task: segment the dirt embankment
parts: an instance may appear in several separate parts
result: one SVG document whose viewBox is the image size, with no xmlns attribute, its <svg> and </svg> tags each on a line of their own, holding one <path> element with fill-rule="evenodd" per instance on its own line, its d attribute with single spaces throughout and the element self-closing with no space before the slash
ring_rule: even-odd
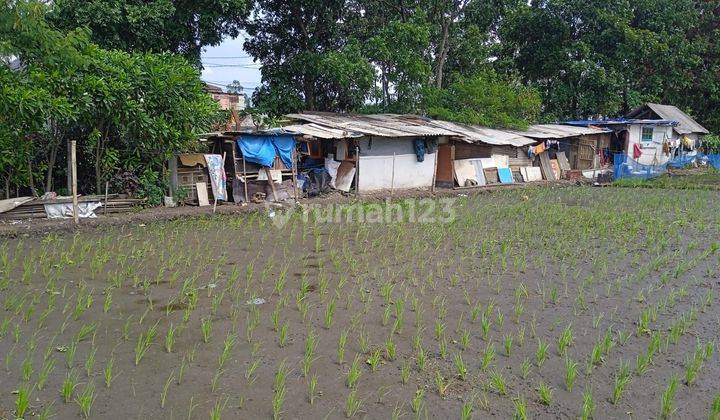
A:
<svg viewBox="0 0 720 420">
<path fill-rule="evenodd" d="M 83 219 L 77 227 L 71 219 L 61 220 L 36 219 L 10 220 L 0 219 L 0 237 L 11 237 L 46 234 L 50 232 L 63 232 L 93 229 L 105 226 L 113 226 L 149 223 L 195 217 L 209 217 L 215 214 L 227 215 L 248 213 L 258 211 L 264 211 L 272 207 L 292 207 L 295 203 L 290 201 L 283 203 L 273 203 L 251 204 L 242 206 L 229 203 L 218 205 L 214 213 L 212 206 L 207 207 L 185 206 L 172 208 L 162 207 L 140 208 L 133 212 L 103 215 L 101 209 L 97 211 L 98 215 L 97 219 Z M 457 196 L 462 194 L 469 195 L 483 194 L 513 189 L 534 188 L 548 186 L 559 187 L 577 185 L 573 182 L 540 182 L 528 184 L 504 185 L 486 187 L 462 189 L 438 189 L 434 192 L 427 190 L 408 190 L 396 191 L 391 195 L 389 191 L 377 192 L 359 195 L 335 193 L 323 196 L 298 200 L 297 205 L 324 204 L 341 204 L 361 201 L 365 202 L 382 201 L 389 199 L 396 199 Z"/>
</svg>

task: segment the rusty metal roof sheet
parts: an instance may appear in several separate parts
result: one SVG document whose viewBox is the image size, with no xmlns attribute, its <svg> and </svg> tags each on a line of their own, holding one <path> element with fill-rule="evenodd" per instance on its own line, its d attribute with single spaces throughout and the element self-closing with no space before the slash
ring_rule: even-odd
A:
<svg viewBox="0 0 720 420">
<path fill-rule="evenodd" d="M 322 139 L 337 139 L 363 137 L 363 134 L 358 132 L 333 128 L 313 123 L 301 124 L 286 126 L 282 128 L 288 131 Z"/>
<path fill-rule="evenodd" d="M 308 112 L 307 113 L 289 114 L 287 117 L 350 132 L 355 132 L 370 136 L 389 137 L 447 136 L 458 136 L 455 132 L 438 127 L 432 124 L 431 120 L 415 116 L 391 114 L 377 114 L 367 115 Z"/>
<path fill-rule="evenodd" d="M 652 103 L 648 103 L 645 105 L 649 108 L 662 119 L 677 121 L 679 124 L 673 129 L 680 134 L 688 134 L 692 133 L 709 134 L 708 130 L 702 126 L 690 116 L 675 106 Z"/>
<path fill-rule="evenodd" d="M 535 139 L 557 139 L 581 136 L 608 133 L 612 130 L 602 128 L 590 127 L 583 127 L 555 124 L 538 124 L 530 126 L 527 131 L 512 131 L 518 134 Z"/>
<path fill-rule="evenodd" d="M 492 145 L 511 145 L 517 147 L 525 146 L 536 143 L 536 140 L 530 138 L 516 132 L 504 130 L 500 130 L 477 126 L 450 122 L 433 120 L 433 124 L 457 133 L 467 141 L 472 142 L 480 142 Z"/>
<path fill-rule="evenodd" d="M 306 113 L 290 114 L 286 117 L 310 123 L 287 126 L 284 129 L 320 138 L 331 139 L 358 137 L 364 135 L 385 137 L 450 136 L 470 143 L 479 142 L 494 145 L 509 145 L 519 147 L 532 144 L 537 141 L 523 133 L 510 130 L 500 130 L 465 124 L 434 120 L 412 115 L 386 114 L 360 115 L 311 112 Z"/>
</svg>

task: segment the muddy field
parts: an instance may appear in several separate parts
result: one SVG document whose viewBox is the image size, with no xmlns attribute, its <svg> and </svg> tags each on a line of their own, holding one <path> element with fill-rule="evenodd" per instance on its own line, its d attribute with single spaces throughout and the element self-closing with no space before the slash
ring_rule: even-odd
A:
<svg viewBox="0 0 720 420">
<path fill-rule="evenodd" d="M 720 328 L 720 192 L 577 187 L 573 188 L 531 188 L 446 200 L 362 205 L 333 217 L 326 212 L 224 215 L 44 235 L 0 240 L 0 418 L 307 418 L 613 418 L 717 418 L 720 414 L 720 366 L 716 349 Z"/>
</svg>

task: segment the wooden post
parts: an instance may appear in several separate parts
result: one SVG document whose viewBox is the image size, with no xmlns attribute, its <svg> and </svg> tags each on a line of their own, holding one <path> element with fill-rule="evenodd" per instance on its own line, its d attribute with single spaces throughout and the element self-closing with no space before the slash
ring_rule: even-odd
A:
<svg viewBox="0 0 720 420">
<path fill-rule="evenodd" d="M 106 215 L 107 213 L 108 195 L 109 185 L 109 181 L 106 181 L 105 186 L 105 196 L 104 203 L 103 214 Z"/>
<path fill-rule="evenodd" d="M 394 190 L 395 167 L 396 155 L 396 154 L 394 151 L 393 156 L 392 165 L 391 184 L 391 190 L 390 195 L 393 196 Z"/>
<path fill-rule="evenodd" d="M 73 210 L 73 216 L 75 224 L 79 224 L 78 196 L 77 195 L 77 173 L 76 150 L 76 141 L 72 139 L 70 148 L 71 148 L 70 160 L 71 164 L 72 184 Z"/>
<path fill-rule="evenodd" d="M 297 177 L 297 156 L 296 149 L 293 149 L 292 156 L 292 176 L 294 195 L 294 199 L 297 200 L 298 198 Z"/>
<path fill-rule="evenodd" d="M 455 160 L 455 144 L 453 143 L 450 148 L 450 161 L 451 179 L 451 183 L 453 189 L 456 181 L 454 164 Z M 459 185 L 459 181 L 458 186 L 462 187 L 465 185 Z"/>
<path fill-rule="evenodd" d="M 354 183 L 356 195 L 359 195 L 359 161 L 360 163 L 359 154 L 359 148 L 356 144 L 355 149 L 356 170 L 355 174 Z"/>
<path fill-rule="evenodd" d="M 435 157 L 433 170 L 433 174 L 431 192 L 435 193 L 436 189 L 436 182 L 437 172 L 438 160 L 439 152 L 438 154 L 439 148 L 439 144 L 435 149 Z"/>
<path fill-rule="evenodd" d="M 73 181 L 72 170 L 72 161 L 71 157 L 72 151 L 71 141 L 68 141 L 66 149 L 67 163 L 66 168 L 66 183 L 67 191 L 70 195 L 72 192 L 72 185 Z"/>
<path fill-rule="evenodd" d="M 268 182 L 271 188 L 273 195 L 274 201 L 278 201 L 278 198 L 272 177 L 270 172 L 270 168 L 266 167 L 264 168 L 266 173 Z"/>
<path fill-rule="evenodd" d="M 249 199 L 248 196 L 247 178 L 246 167 L 246 162 L 243 153 L 242 157 L 243 173 L 243 177 L 244 193 L 245 203 L 247 204 Z"/>
</svg>

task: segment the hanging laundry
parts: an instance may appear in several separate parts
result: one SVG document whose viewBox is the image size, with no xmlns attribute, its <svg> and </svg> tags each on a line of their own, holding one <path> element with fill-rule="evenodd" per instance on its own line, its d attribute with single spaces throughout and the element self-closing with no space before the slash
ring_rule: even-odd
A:
<svg viewBox="0 0 720 420">
<path fill-rule="evenodd" d="M 426 151 L 426 147 L 425 143 L 423 139 L 414 139 L 413 142 L 414 149 L 416 156 L 418 162 L 423 162 L 425 158 Z"/>
<path fill-rule="evenodd" d="M 633 157 L 636 161 L 642 154 L 642 150 L 639 143 L 635 143 L 633 149 Z"/>
<path fill-rule="evenodd" d="M 546 151 L 546 147 L 544 142 L 534 147 L 534 154 L 537 155 L 539 155 Z"/>
<path fill-rule="evenodd" d="M 670 144 L 668 141 L 664 141 L 663 144 L 663 153 L 667 156 L 671 155 L 670 154 Z"/>
<path fill-rule="evenodd" d="M 207 165 L 212 187 L 213 195 L 217 200 L 227 201 L 226 190 L 227 192 L 226 183 L 226 176 L 224 168 L 224 164 L 222 155 L 214 154 L 208 154 L 204 155 Z"/>
</svg>

